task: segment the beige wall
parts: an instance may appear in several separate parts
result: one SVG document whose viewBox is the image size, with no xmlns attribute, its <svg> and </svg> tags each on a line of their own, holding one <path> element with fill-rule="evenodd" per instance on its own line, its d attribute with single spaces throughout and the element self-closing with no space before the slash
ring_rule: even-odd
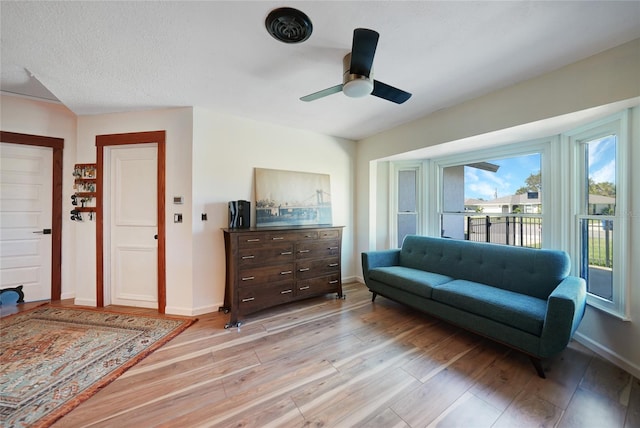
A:
<svg viewBox="0 0 640 428">
<path fill-rule="evenodd" d="M 258 167 L 324 173 L 330 174 L 334 224 L 345 226 L 343 242 L 343 275 L 345 279 L 354 278 L 354 232 L 355 142 L 308 132 L 247 120 L 202 109 L 182 108 L 77 117 L 63 106 L 8 96 L 2 96 L 2 130 L 65 138 L 63 212 L 71 210 L 70 197 L 73 192 L 73 164 L 96 162 L 95 136 L 106 134 L 166 130 L 166 219 L 166 244 L 167 314 L 196 315 L 217 310 L 223 301 L 225 276 L 224 247 L 221 230 L 228 222 L 227 201 L 240 199 L 253 200 L 253 168 Z M 63 218 L 63 298 L 74 298 L 77 304 L 94 306 L 96 302 L 96 280 L 95 221 L 72 222 L 66 214 Z M 183 223 L 178 224 L 171 222 L 174 212 L 183 213 Z M 183 196 L 184 204 L 175 206 L 172 202 L 174 196 Z M 201 220 L 201 213 L 207 213 L 207 222 Z"/>
<path fill-rule="evenodd" d="M 358 142 L 356 192 L 358 196 L 356 214 L 356 252 L 385 247 L 377 244 L 388 241 L 387 236 L 371 236 L 388 233 L 388 204 L 378 202 L 388 191 L 388 181 L 378 180 L 381 162 L 376 161 L 412 152 L 423 152 L 476 150 L 483 145 L 523 141 L 556 134 L 637 103 L 640 91 L 640 40 L 636 40 L 552 72 L 429 115 L 423 118 Z M 640 266 L 636 263 L 629 266 L 631 322 L 622 321 L 597 310 L 589 308 L 577 337 L 602 355 L 640 376 L 640 280 Z M 629 252 L 629 260 L 640 260 L 640 226 L 637 214 L 630 218 L 632 237 Z M 640 170 L 631 168 L 631 204 L 634 213 L 640 212 Z M 637 107 L 633 115 L 634 130 L 632 134 L 633 158 L 632 165 L 640 163 L 640 124 Z M 360 265 L 357 274 L 361 276 Z"/>
<path fill-rule="evenodd" d="M 78 140 L 77 163 L 87 163 L 96 161 L 95 139 L 97 135 L 166 130 L 166 280 L 167 313 L 191 315 L 192 305 L 192 285 L 191 206 L 192 108 L 179 108 L 137 112 L 84 116 L 78 117 Z M 76 223 L 76 240 L 77 274 L 76 303 L 80 304 L 95 305 L 96 300 L 95 287 L 96 254 L 95 249 L 95 222 Z M 176 206 L 172 204 L 173 196 L 184 196 L 185 203 L 179 206 L 179 212 L 183 214 L 184 222 L 176 224 L 172 221 Z"/>
<path fill-rule="evenodd" d="M 254 187 L 254 168 L 266 168 L 330 174 L 333 224 L 343 226 L 342 269 L 343 279 L 353 278 L 355 273 L 354 258 L 354 224 L 355 142 L 314 133 L 282 127 L 226 115 L 204 109 L 196 108 L 194 114 L 193 175 L 193 217 L 194 307 L 198 312 L 215 310 L 223 303 L 225 274 L 223 237 L 221 229 L 228 224 L 228 201 L 241 199 L 250 201 L 255 208 Z M 207 213 L 209 221 L 201 222 L 201 213 Z"/>
</svg>

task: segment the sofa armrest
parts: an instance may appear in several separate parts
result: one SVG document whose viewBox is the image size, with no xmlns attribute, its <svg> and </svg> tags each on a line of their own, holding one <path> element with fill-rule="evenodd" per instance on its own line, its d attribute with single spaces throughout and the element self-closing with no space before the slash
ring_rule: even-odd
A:
<svg viewBox="0 0 640 428">
<path fill-rule="evenodd" d="M 540 352 L 541 356 L 546 357 L 553 355 L 565 348 L 578 327 L 584 315 L 586 306 L 586 283 L 584 279 L 573 276 L 568 276 L 556 287 L 547 300 L 547 312 L 545 316 L 540 345 Z"/>
<path fill-rule="evenodd" d="M 400 249 L 392 249 L 388 250 L 384 250 L 365 252 L 362 253 L 362 266 L 365 283 L 368 283 L 369 279 L 369 271 L 377 267 L 391 266 L 395 266 L 399 264 Z"/>
</svg>

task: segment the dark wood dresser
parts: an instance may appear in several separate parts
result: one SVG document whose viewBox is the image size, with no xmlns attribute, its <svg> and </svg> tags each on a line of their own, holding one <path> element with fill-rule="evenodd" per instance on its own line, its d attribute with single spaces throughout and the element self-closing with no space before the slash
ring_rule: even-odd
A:
<svg viewBox="0 0 640 428">
<path fill-rule="evenodd" d="M 328 293 L 336 292 L 338 297 L 343 298 L 341 279 L 341 250 L 342 226 L 301 226 L 297 227 L 265 227 L 246 229 L 223 229 L 226 255 L 226 279 L 224 307 L 220 309 L 231 313 L 230 321 L 224 328 L 241 325 L 239 320 L 248 314 L 280 304 Z"/>
</svg>

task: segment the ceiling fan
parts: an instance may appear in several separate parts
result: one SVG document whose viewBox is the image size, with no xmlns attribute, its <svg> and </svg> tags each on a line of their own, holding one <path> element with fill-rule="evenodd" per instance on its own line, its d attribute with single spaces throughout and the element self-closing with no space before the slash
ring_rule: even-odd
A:
<svg viewBox="0 0 640 428">
<path fill-rule="evenodd" d="M 412 94 L 373 79 L 371 72 L 375 53 L 379 37 L 379 33 L 370 29 L 358 28 L 354 30 L 352 46 L 352 51 L 343 58 L 343 83 L 302 97 L 302 101 L 312 101 L 341 91 L 349 97 L 362 97 L 368 95 L 372 95 L 401 105 L 410 98 Z"/>
</svg>

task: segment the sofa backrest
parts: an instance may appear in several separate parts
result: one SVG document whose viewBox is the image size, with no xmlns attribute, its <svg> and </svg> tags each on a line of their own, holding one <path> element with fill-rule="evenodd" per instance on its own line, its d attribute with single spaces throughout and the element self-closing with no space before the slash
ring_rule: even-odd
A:
<svg viewBox="0 0 640 428">
<path fill-rule="evenodd" d="M 432 272 L 493 286 L 546 300 L 555 287 L 570 273 L 571 264 L 567 253 L 563 251 L 539 249 L 422 236 L 408 235 L 403 242 L 399 259 L 400 265 Z"/>
</svg>

